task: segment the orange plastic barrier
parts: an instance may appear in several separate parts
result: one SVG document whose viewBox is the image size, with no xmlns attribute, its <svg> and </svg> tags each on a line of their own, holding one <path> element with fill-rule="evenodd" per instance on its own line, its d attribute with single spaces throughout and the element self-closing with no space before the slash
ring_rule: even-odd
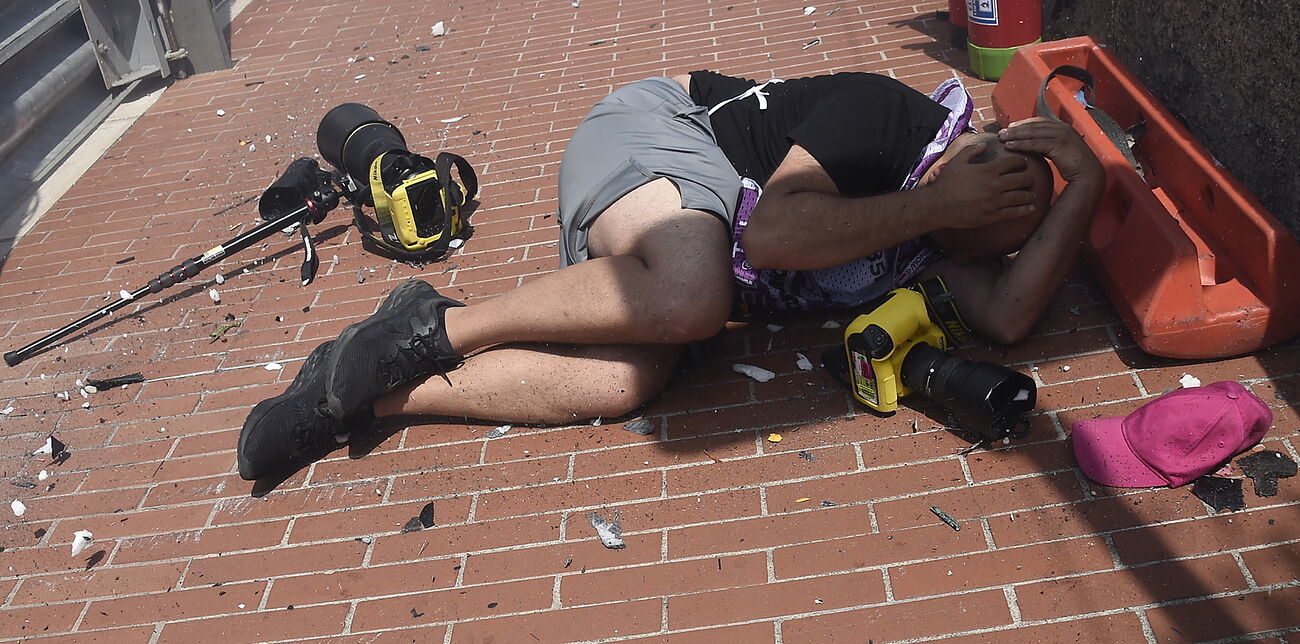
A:
<svg viewBox="0 0 1300 644">
<path fill-rule="evenodd" d="M 1094 104 L 1127 129 L 1142 121 L 1146 126 L 1131 150 L 1145 172 L 1145 178 L 1134 171 L 1076 98 L 1081 83 L 1058 75 L 1047 92 L 1048 105 L 1066 122 L 1074 126 L 1104 165 L 1108 184 L 1084 247 L 1084 257 L 1139 346 L 1150 354 L 1182 358 L 1216 358 L 1243 354 L 1300 335 L 1300 243 L 1176 120 L 1114 56 L 1087 36 L 1021 47 L 992 94 L 994 108 L 1001 124 L 1033 116 L 1040 84 L 1056 66 L 1068 64 L 1087 69 L 1095 78 Z"/>
</svg>

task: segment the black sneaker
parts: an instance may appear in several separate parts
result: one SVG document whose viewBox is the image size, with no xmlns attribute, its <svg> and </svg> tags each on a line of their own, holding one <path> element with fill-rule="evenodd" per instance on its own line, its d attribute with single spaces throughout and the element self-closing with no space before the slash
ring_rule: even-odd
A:
<svg viewBox="0 0 1300 644">
<path fill-rule="evenodd" d="M 410 280 L 396 287 L 374 315 L 345 329 L 337 340 L 329 361 L 326 391 L 328 410 L 336 418 L 345 420 L 369 413 L 374 400 L 400 386 L 429 375 L 442 374 L 459 366 L 463 358 L 452 350 L 445 331 L 445 310 L 465 305 L 441 295 L 430 284 L 417 280 Z"/>
<path fill-rule="evenodd" d="M 342 433 L 342 425 L 328 414 L 324 395 L 327 358 L 335 343 L 331 341 L 318 346 L 305 360 L 297 376 L 284 393 L 255 405 L 242 428 L 238 443 L 237 462 L 240 476 L 246 480 L 255 480 L 285 471 L 304 457 L 336 447 L 341 442 L 337 437 Z"/>
</svg>

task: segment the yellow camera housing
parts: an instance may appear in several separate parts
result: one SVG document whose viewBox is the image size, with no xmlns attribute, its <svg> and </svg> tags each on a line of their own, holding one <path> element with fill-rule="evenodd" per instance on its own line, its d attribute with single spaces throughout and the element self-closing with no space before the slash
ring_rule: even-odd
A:
<svg viewBox="0 0 1300 644">
<path fill-rule="evenodd" d="M 919 343 L 925 343 L 943 351 L 948 350 L 948 342 L 943 329 L 932 321 L 923 295 L 908 288 L 897 288 L 886 295 L 868 312 L 860 315 L 845 329 L 844 340 L 849 368 L 851 392 L 858 401 L 878 411 L 891 413 L 897 409 L 899 399 L 913 392 L 902 383 L 901 368 L 904 360 L 910 350 Z"/>
</svg>

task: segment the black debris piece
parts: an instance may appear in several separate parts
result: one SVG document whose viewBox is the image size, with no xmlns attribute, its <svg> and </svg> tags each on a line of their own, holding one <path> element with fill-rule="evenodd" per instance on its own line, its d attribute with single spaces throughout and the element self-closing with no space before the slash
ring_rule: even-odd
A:
<svg viewBox="0 0 1300 644">
<path fill-rule="evenodd" d="M 135 373 L 103 379 L 87 379 L 86 385 L 96 388 L 99 392 L 129 384 L 141 383 L 145 380 L 141 372 Z"/>
<path fill-rule="evenodd" d="M 125 264 L 134 260 L 136 256 L 128 256 L 128 257 L 115 261 L 115 264 L 120 265 Z"/>
<path fill-rule="evenodd" d="M 409 610 L 412 617 L 413 618 L 417 618 L 422 617 L 425 613 L 419 612 L 415 609 L 413 608 Z"/>
<path fill-rule="evenodd" d="M 418 517 L 421 524 L 424 528 L 430 528 L 434 526 L 434 503 L 431 501 L 423 507 Z"/>
<path fill-rule="evenodd" d="M 430 51 L 431 47 L 427 45 L 415 45 L 414 50 L 418 52 L 423 52 Z"/>
<path fill-rule="evenodd" d="M 408 520 L 401 530 L 401 534 L 419 531 L 423 529 L 420 519 L 417 515 Z"/>
<path fill-rule="evenodd" d="M 806 461 L 814 461 L 818 458 L 816 455 L 810 452 L 806 451 L 799 451 L 798 456 Z"/>
<path fill-rule="evenodd" d="M 17 487 L 27 489 L 33 489 L 37 486 L 34 482 L 23 480 L 17 480 L 10 483 Z"/>
<path fill-rule="evenodd" d="M 936 506 L 931 506 L 930 511 L 946 524 L 956 531 L 960 531 L 960 526 L 957 521 Z"/>
<path fill-rule="evenodd" d="M 656 430 L 653 423 L 649 419 L 641 418 L 629 422 L 624 425 L 624 429 L 632 432 L 636 434 L 646 436 L 654 434 Z"/>
<path fill-rule="evenodd" d="M 495 608 L 498 606 L 498 602 L 491 602 L 486 606 L 490 609 Z"/>
<path fill-rule="evenodd" d="M 1227 510 L 1234 511 L 1241 510 L 1246 507 L 1243 496 L 1242 479 L 1231 479 L 1206 475 L 1195 480 L 1192 489 L 1192 493 L 1217 512 Z"/>
<path fill-rule="evenodd" d="M 52 461 L 59 462 L 66 460 L 67 452 L 67 445 L 51 434 L 42 447 L 33 454 L 46 454 L 50 455 Z"/>
<path fill-rule="evenodd" d="M 837 505 L 838 504 L 834 501 L 828 500 L 824 500 L 820 502 L 823 507 L 833 507 Z"/>
<path fill-rule="evenodd" d="M 1252 479 L 1256 495 L 1260 497 L 1268 497 L 1276 495 L 1278 490 L 1278 478 L 1287 478 L 1295 476 L 1298 468 L 1296 462 L 1280 452 L 1273 450 L 1263 450 L 1238 459 L 1237 464 L 1248 477 Z"/>
<path fill-rule="evenodd" d="M 573 562 L 573 558 L 574 557 L 571 556 L 567 557 L 563 565 L 565 569 L 569 568 L 572 564 Z"/>
</svg>

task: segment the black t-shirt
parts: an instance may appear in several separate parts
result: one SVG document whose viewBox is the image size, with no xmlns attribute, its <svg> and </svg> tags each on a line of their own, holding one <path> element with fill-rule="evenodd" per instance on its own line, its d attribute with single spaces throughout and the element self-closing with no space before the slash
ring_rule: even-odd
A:
<svg viewBox="0 0 1300 644">
<path fill-rule="evenodd" d="M 805 148 L 829 174 L 844 197 L 858 197 L 897 191 L 927 145 L 933 139 L 948 115 L 948 110 L 900 82 L 886 76 L 857 72 L 847 72 L 767 84 L 763 91 L 767 109 L 759 110 L 759 101 L 752 95 L 727 103 L 710 116 L 717 142 L 738 173 L 764 185 L 795 143 Z M 756 86 L 756 81 L 725 76 L 711 71 L 691 72 L 691 96 L 695 104 L 711 108 Z"/>
</svg>

